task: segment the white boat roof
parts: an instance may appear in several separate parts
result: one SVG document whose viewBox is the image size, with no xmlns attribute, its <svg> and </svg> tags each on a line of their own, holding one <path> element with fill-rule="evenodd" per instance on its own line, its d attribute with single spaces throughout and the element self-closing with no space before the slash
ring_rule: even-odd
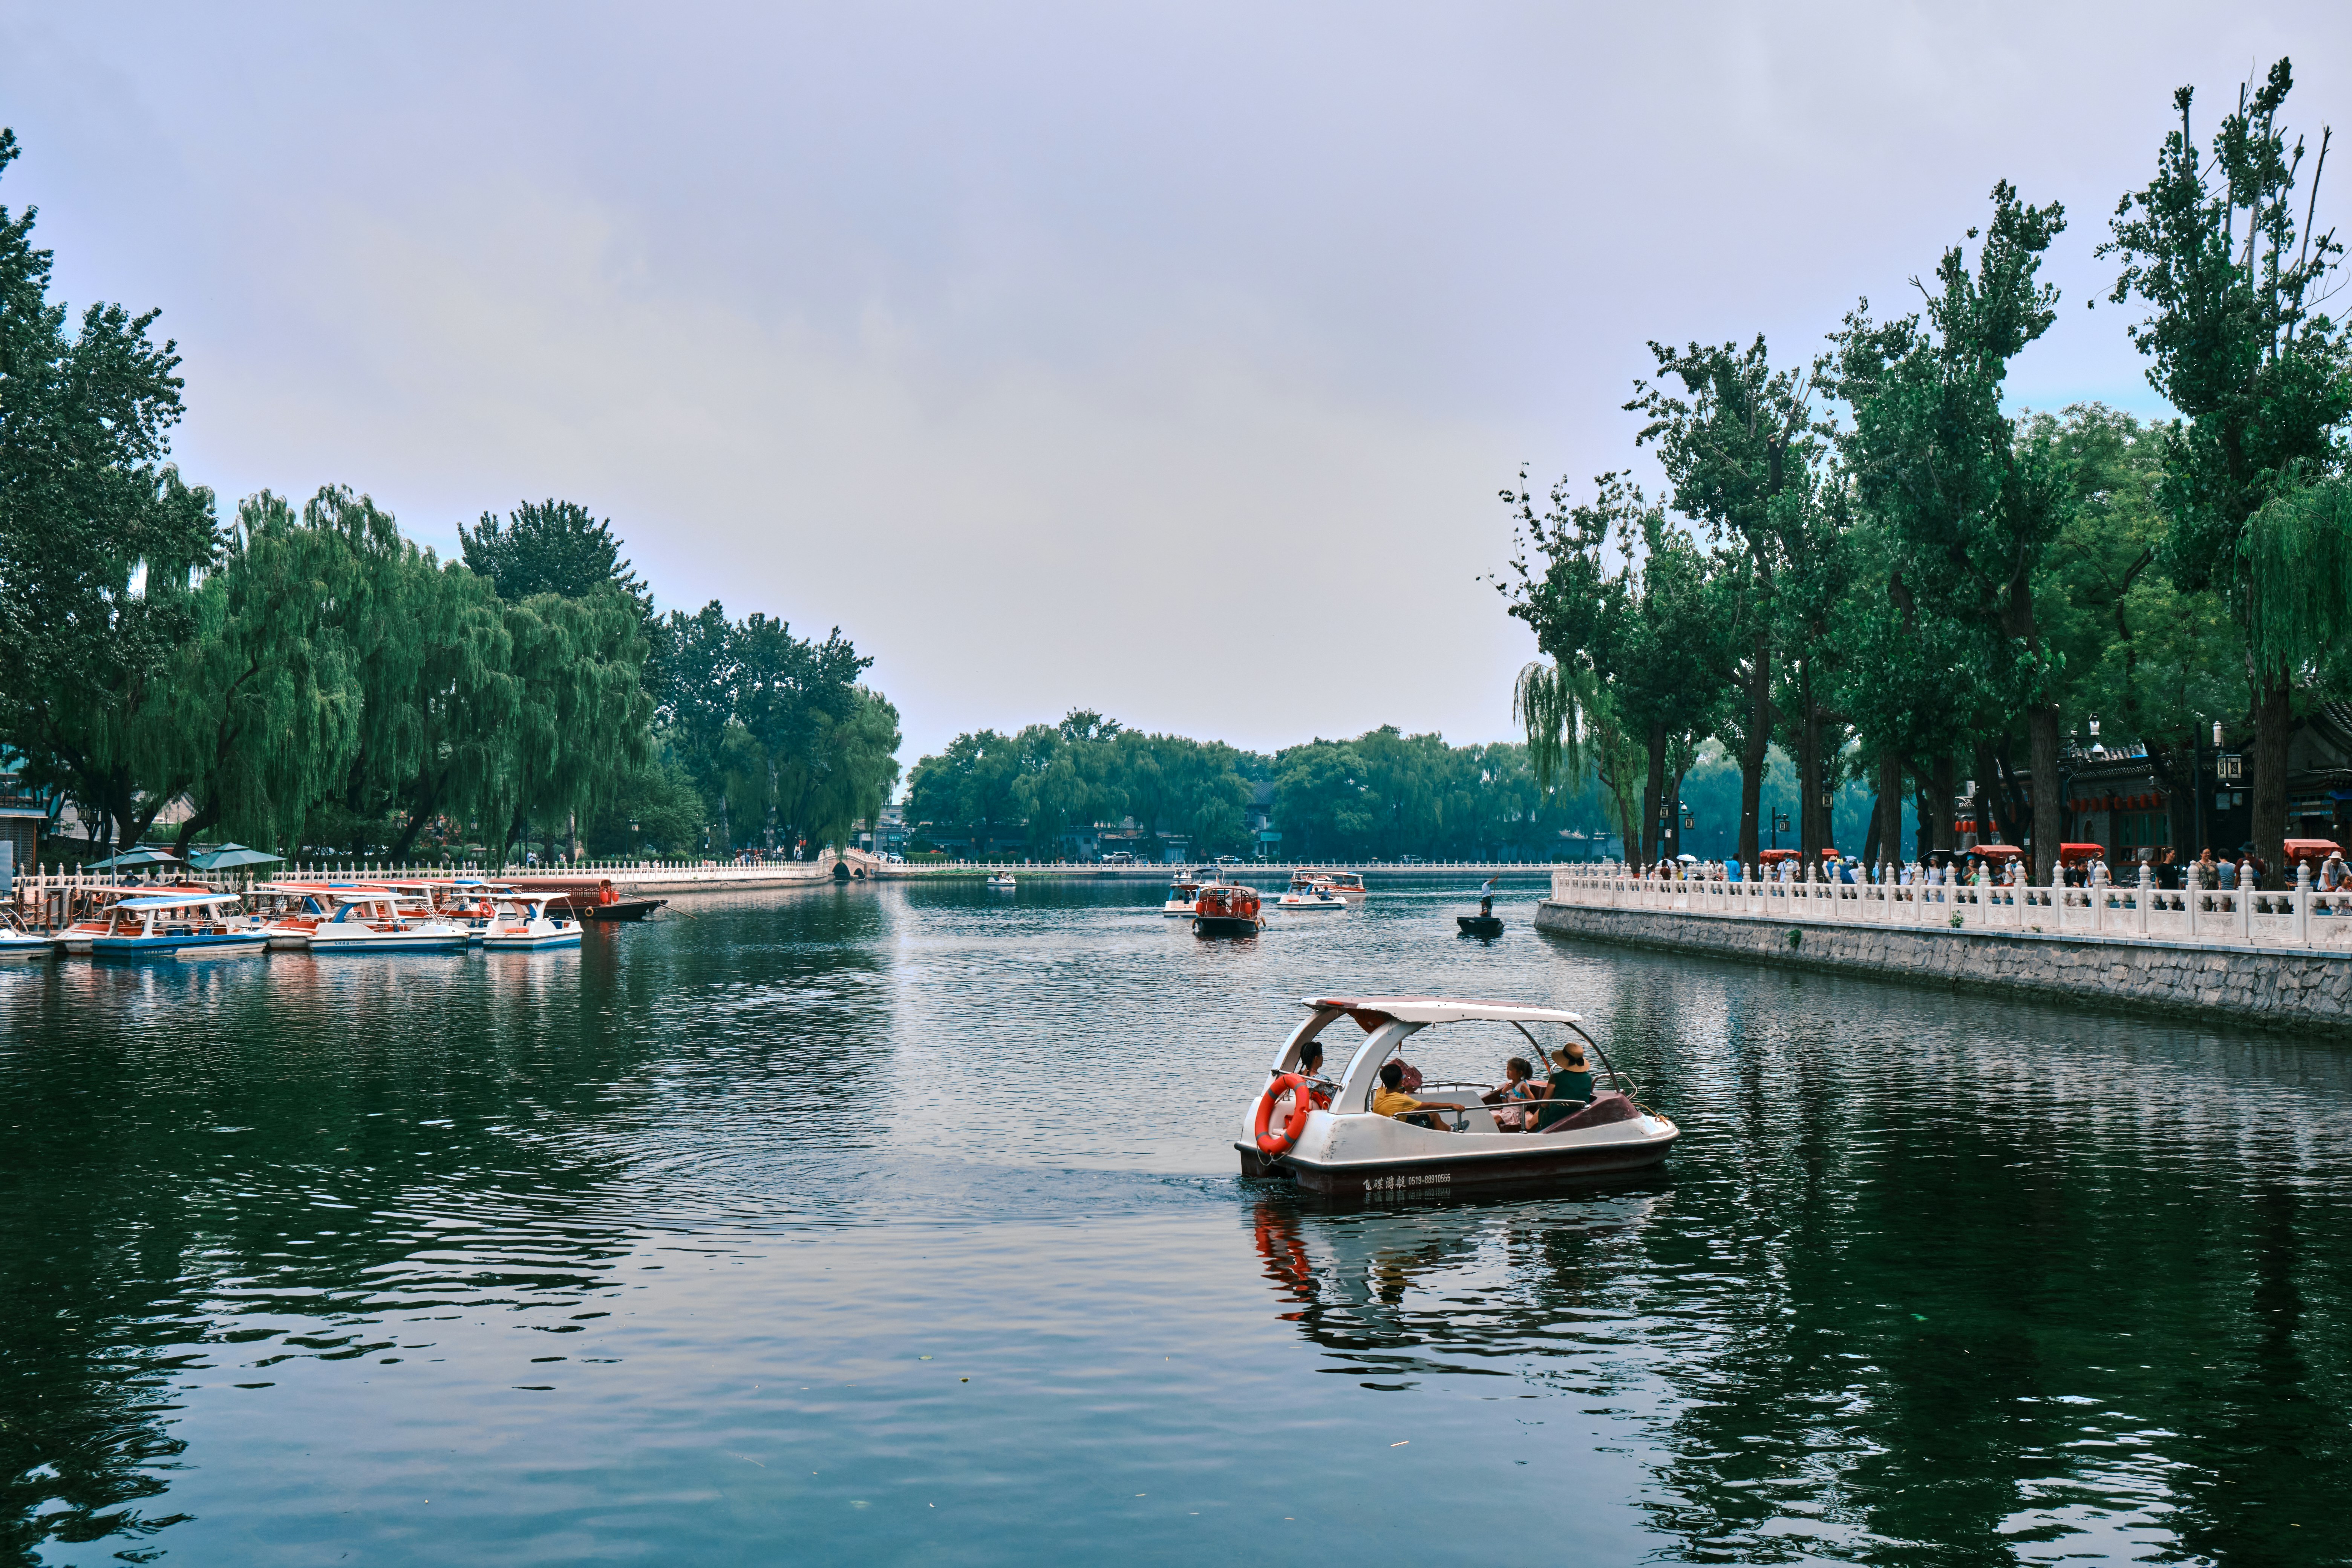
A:
<svg viewBox="0 0 2352 1568">
<path fill-rule="evenodd" d="M 130 898 L 120 900 L 116 907 L 127 910 L 151 910 L 236 902 L 239 895 L 227 893 L 181 894 Z"/>
<path fill-rule="evenodd" d="M 1302 996 L 1302 1005 L 1312 1009 L 1340 1009 L 1356 1016 L 1377 1015 L 1404 1022 L 1428 1025 L 1471 1021 L 1570 1024 L 1580 1022 L 1581 1015 L 1561 1009 L 1507 1001 L 1428 996 L 1370 995 L 1351 997 Z"/>
</svg>

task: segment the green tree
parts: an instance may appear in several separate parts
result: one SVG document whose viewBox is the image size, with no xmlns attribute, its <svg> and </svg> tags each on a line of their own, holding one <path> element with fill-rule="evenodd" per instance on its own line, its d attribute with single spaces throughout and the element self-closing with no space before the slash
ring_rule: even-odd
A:
<svg viewBox="0 0 2352 1568">
<path fill-rule="evenodd" d="M 169 431 L 183 413 L 176 344 L 150 337 L 157 311 L 133 315 L 117 304 L 92 305 L 69 327 L 65 304 L 48 298 L 52 255 L 31 243 L 37 211 L 0 209 L 0 739 L 20 751 L 34 782 L 57 785 L 110 830 L 118 848 L 132 844 L 171 796 L 141 787 L 158 770 L 154 746 L 168 743 L 145 719 L 166 707 L 156 682 L 194 624 L 187 577 L 215 561 L 217 546 L 212 493 L 185 484 L 165 462 Z M 0 128 L 0 176 L 19 154 L 14 132 Z"/>
<path fill-rule="evenodd" d="M 2283 57 L 2219 125 L 2209 163 L 2200 157 L 2191 124 L 2192 89 L 2183 86 L 2173 98 L 2180 125 L 2165 137 L 2152 183 L 2121 199 L 2103 254 L 2123 261 L 2111 301 L 2142 300 L 2150 312 L 2129 331 L 2149 363 L 2148 382 L 2184 416 L 2184 428 L 2167 446 L 2158 502 L 2170 524 L 2161 558 L 2176 583 L 2187 592 L 2213 587 L 2226 597 L 2252 665 L 2252 804 L 2257 852 L 2283 868 L 2287 752 L 2297 688 L 2311 668 L 2305 653 L 2269 626 L 2274 607 L 2255 592 L 2251 521 L 2274 495 L 2324 479 L 2343 462 L 2337 433 L 2352 412 L 2352 346 L 2340 324 L 2317 308 L 2344 253 L 2332 230 L 2314 233 L 2317 181 L 2327 146 L 2325 132 L 2301 229 L 2292 208 L 2305 145 L 2277 122 L 2292 85 L 2291 62 Z M 2292 605 L 2280 618 L 2290 626 L 2299 618 Z"/>
<path fill-rule="evenodd" d="M 1777 635 L 1786 622 L 1776 592 L 1792 560 L 1805 560 L 1803 490 L 1822 448 L 1811 409 L 1812 384 L 1806 372 L 1773 368 L 1761 334 L 1744 349 L 1735 342 L 1676 350 L 1651 342 L 1657 379 L 1637 381 L 1628 409 L 1649 417 L 1635 444 L 1653 443 L 1673 488 L 1673 509 L 1706 528 L 1731 556 L 1719 572 L 1724 620 L 1717 637 L 1728 656 L 1727 679 L 1738 700 L 1727 706 L 1718 723 L 1738 757 L 1741 775 L 1738 858 L 1755 865 L 1759 843 L 1759 803 L 1769 743 L 1779 720 L 1771 698 L 1781 658 Z M 1669 377 L 1683 384 L 1679 397 L 1665 388 Z"/>
<path fill-rule="evenodd" d="M 651 615 L 650 594 L 620 553 L 621 543 L 611 532 L 609 520 L 600 521 L 578 503 L 552 500 L 521 503 L 503 521 L 486 511 L 470 532 L 462 524 L 457 528 L 464 563 L 491 583 L 500 598 L 514 604 L 541 594 L 584 598 L 610 586 L 636 604 L 643 614 Z"/>
<path fill-rule="evenodd" d="M 1993 209 L 1972 271 L 1963 247 L 1946 249 L 1923 313 L 1873 322 L 1866 301 L 1848 315 L 1837 338 L 1832 387 L 1847 403 L 1852 423 L 1840 440 L 1857 505 L 1876 515 L 1900 542 L 1911 590 L 1959 623 L 1990 629 L 1998 637 L 1972 645 L 1990 649 L 1994 662 L 1980 683 L 2000 712 L 1979 716 L 1979 725 L 2011 712 L 2025 717 L 2033 785 L 2033 847 L 2045 869 L 2063 834 L 2057 664 L 2036 614 L 2033 588 L 2046 552 L 2066 523 L 2073 496 L 2067 473 L 2047 435 L 2020 428 L 2000 408 L 2009 363 L 2054 321 L 2056 289 L 2036 280 L 2041 259 L 2064 224 L 2061 205 L 2027 206 L 2005 181 L 1992 192 Z M 1936 798 L 1948 811 L 1948 758 Z"/>
</svg>

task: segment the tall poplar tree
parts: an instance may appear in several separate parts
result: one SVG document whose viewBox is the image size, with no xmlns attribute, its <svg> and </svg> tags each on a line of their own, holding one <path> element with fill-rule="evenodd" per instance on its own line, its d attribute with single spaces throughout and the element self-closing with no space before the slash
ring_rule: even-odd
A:
<svg viewBox="0 0 2352 1568">
<path fill-rule="evenodd" d="M 2200 155 L 2191 118 L 2193 89 L 2183 85 L 2173 97 L 2179 124 L 2164 138 L 2152 182 L 2121 199 L 2101 253 L 2123 261 L 2111 301 L 2142 300 L 2150 312 L 2130 329 L 2133 341 L 2149 360 L 2148 381 L 2187 420 L 2167 448 L 2158 502 L 2171 523 L 2161 558 L 2182 589 L 2221 589 L 2243 636 L 2250 667 L 2254 733 L 2251 793 L 2257 852 L 2283 875 L 2287 752 L 2294 694 L 2309 652 L 2265 630 L 2273 608 L 2255 574 L 2252 521 L 2272 498 L 2337 469 L 2344 455 L 2336 436 L 2352 414 L 2352 344 L 2340 323 L 2318 309 L 2344 254 L 2331 229 L 2316 230 L 2316 201 L 2330 135 L 2324 128 L 2300 221 L 2293 207 L 2306 151 L 2277 121 L 2292 86 L 2291 63 L 2282 57 L 2258 89 L 2242 89 L 2236 111 L 2221 120 L 2209 162 Z"/>
</svg>

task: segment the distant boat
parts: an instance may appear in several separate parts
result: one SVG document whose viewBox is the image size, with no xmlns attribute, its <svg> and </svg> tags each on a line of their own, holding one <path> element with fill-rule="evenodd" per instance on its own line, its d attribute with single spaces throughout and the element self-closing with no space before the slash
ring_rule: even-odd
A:
<svg viewBox="0 0 2352 1568">
<path fill-rule="evenodd" d="M 1286 913 L 1328 911 L 1344 911 L 1349 907 L 1347 900 L 1336 892 L 1321 887 L 1312 887 L 1303 889 L 1295 887 L 1278 899 L 1276 907 Z"/>
<path fill-rule="evenodd" d="M 1017 885 L 1015 878 L 1009 872 L 1001 872 L 991 875 L 987 879 L 986 886 L 994 890 L 1013 890 Z"/>
<path fill-rule="evenodd" d="M 1197 912 L 1198 895 L 1203 880 L 1189 872 L 1179 872 L 1171 881 L 1162 910 L 1163 916 L 1171 918 L 1191 917 Z"/>
<path fill-rule="evenodd" d="M 1346 871 L 1311 871 L 1302 868 L 1294 872 L 1290 890 L 1297 892 L 1317 889 L 1332 893 L 1350 901 L 1361 901 L 1367 895 L 1361 873 Z"/>
</svg>

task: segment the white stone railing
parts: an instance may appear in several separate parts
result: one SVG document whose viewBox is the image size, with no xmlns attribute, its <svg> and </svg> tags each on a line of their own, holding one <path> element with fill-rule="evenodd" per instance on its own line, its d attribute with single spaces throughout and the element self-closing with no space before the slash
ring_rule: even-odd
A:
<svg viewBox="0 0 2352 1568">
<path fill-rule="evenodd" d="M 2291 890 L 2199 889 L 2165 890 L 2147 883 L 2088 887 L 1914 885 L 1799 881 L 1651 881 L 1625 868 L 1555 868 L 1549 902 L 1562 906 L 1930 931 L 1999 931 L 2235 947 L 2352 949 L 2352 891 L 2322 892 L 2305 884 Z"/>
</svg>

